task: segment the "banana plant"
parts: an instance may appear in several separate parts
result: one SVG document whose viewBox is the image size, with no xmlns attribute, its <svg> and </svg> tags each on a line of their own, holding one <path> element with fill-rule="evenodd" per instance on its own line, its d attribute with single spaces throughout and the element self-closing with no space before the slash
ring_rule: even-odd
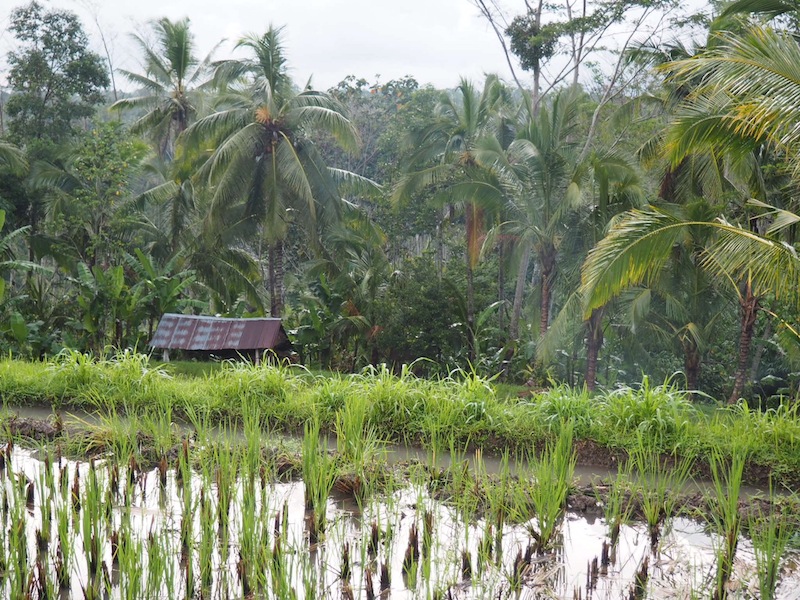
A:
<svg viewBox="0 0 800 600">
<path fill-rule="evenodd" d="M 155 323 L 164 314 L 170 312 L 179 312 L 188 306 L 203 307 L 205 303 L 189 298 L 188 293 L 191 286 L 195 284 L 197 278 L 193 270 L 181 270 L 182 254 L 177 254 L 161 267 L 150 257 L 137 248 L 133 255 L 125 253 L 123 257 L 127 265 L 135 275 L 137 280 L 131 287 L 132 292 L 139 300 L 139 305 L 147 321 L 148 340 L 152 338 Z"/>
<path fill-rule="evenodd" d="M 78 306 L 80 310 L 80 318 L 73 321 L 75 328 L 86 333 L 85 347 L 98 354 L 102 353 L 106 344 L 110 342 L 119 347 L 123 345 L 125 329 L 129 332 L 137 323 L 136 314 L 140 301 L 139 295 L 133 292 L 126 282 L 123 267 L 119 265 L 106 268 L 96 265 L 91 269 L 85 262 L 78 262 L 75 267 L 75 275 L 69 279 L 76 285 Z"/>
</svg>

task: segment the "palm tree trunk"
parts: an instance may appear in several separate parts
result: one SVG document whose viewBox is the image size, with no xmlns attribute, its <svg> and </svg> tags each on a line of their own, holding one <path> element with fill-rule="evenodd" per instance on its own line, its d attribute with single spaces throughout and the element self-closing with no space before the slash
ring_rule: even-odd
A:
<svg viewBox="0 0 800 600">
<path fill-rule="evenodd" d="M 468 202 L 465 207 L 466 217 L 466 254 L 467 298 L 466 314 L 468 341 L 468 353 L 470 362 L 474 362 L 476 355 L 474 290 L 474 267 L 477 265 L 482 244 L 485 237 L 484 228 L 484 210 L 473 202 Z"/>
<path fill-rule="evenodd" d="M 541 285 L 540 322 L 539 337 L 543 336 L 547 331 L 549 324 L 550 304 L 551 306 L 553 280 L 555 275 L 555 264 L 556 254 L 555 249 L 551 246 L 544 249 L 540 254 L 540 258 L 542 271 Z"/>
<path fill-rule="evenodd" d="M 590 391 L 595 391 L 596 387 L 596 377 L 599 352 L 602 346 L 604 338 L 602 323 L 604 306 L 593 310 L 589 318 L 586 322 L 587 326 L 587 360 L 585 378 L 586 389 Z"/>
<path fill-rule="evenodd" d="M 512 311 L 509 329 L 509 336 L 510 340 L 515 340 L 519 339 L 519 324 L 520 320 L 525 287 L 527 280 L 527 273 L 529 268 L 531 257 L 531 249 L 528 245 L 524 250 L 520 263 L 517 275 Z"/>
<path fill-rule="evenodd" d="M 754 295 L 750 283 L 746 282 L 740 299 L 741 313 L 741 328 L 738 349 L 738 357 L 733 389 L 728 400 L 729 404 L 737 403 L 743 392 L 747 377 L 751 346 L 754 328 L 759 308 L 759 298 Z"/>
<path fill-rule="evenodd" d="M 699 379 L 701 371 L 701 354 L 695 343 L 688 343 L 684 345 L 684 366 L 686 378 L 686 387 L 689 392 L 693 392 L 699 390 Z"/>
<path fill-rule="evenodd" d="M 505 298 L 505 281 L 506 277 L 505 260 L 505 241 L 501 239 L 498 248 L 498 301 L 503 302 Z M 505 306 L 504 304 L 499 307 L 498 316 L 498 328 L 502 331 L 505 327 Z"/>
<path fill-rule="evenodd" d="M 280 317 L 283 310 L 283 285 L 284 279 L 283 256 L 283 242 L 280 240 L 270 246 L 268 255 L 270 305 L 270 315 L 273 317 Z"/>
<path fill-rule="evenodd" d="M 473 275 L 474 275 L 469 256 L 467 256 L 467 264 L 466 277 L 467 275 L 466 306 L 467 334 L 468 338 L 468 360 L 472 363 L 475 359 L 476 350 L 475 335 L 474 280 Z"/>
<path fill-rule="evenodd" d="M 762 335 L 757 342 L 752 363 L 750 369 L 749 380 L 754 383 L 757 382 L 761 360 L 764 354 L 766 342 L 772 337 L 772 321 L 767 321 L 765 329 Z"/>
</svg>

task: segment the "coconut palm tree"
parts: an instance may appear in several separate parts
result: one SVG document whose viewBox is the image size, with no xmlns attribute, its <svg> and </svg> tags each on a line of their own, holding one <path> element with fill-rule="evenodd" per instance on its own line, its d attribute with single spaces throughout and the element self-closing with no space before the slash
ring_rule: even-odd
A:
<svg viewBox="0 0 800 600">
<path fill-rule="evenodd" d="M 729 401 L 737 401 L 743 391 L 755 317 L 761 297 L 768 291 L 796 306 L 800 298 L 800 261 L 793 247 L 726 221 L 721 217 L 715 220 L 689 220 L 674 212 L 660 208 L 651 207 L 631 212 L 590 253 L 583 267 L 582 286 L 585 301 L 584 310 L 587 317 L 594 308 L 604 305 L 624 289 L 636 285 L 655 285 L 676 247 L 693 229 L 695 238 L 701 235 L 707 240 L 700 252 L 699 264 L 737 290 L 742 308 L 742 322 L 734 384 Z M 786 221 L 799 218 L 783 211 L 778 217 Z"/>
<path fill-rule="evenodd" d="M 567 216 L 584 202 L 580 188 L 587 170 L 579 166 L 577 139 L 581 96 L 577 90 L 571 89 L 555 95 L 551 103 L 541 107 L 537 114 L 531 113 L 517 131 L 516 139 L 505 150 L 493 139 L 484 137 L 477 155 L 479 162 L 496 169 L 507 200 L 505 230 L 517 240 L 517 251 L 521 255 L 509 335 L 514 339 L 518 337 L 522 298 L 530 261 L 535 258 L 540 276 L 539 335 L 544 335 L 549 325 L 554 286 L 557 274 L 559 249 L 566 233 Z"/>
<path fill-rule="evenodd" d="M 685 95 L 665 136 L 666 154 L 674 170 L 692 156 L 715 156 L 717 166 L 724 156 L 727 167 L 744 165 L 751 168 L 751 188 L 764 186 L 757 156 L 765 156 L 765 149 L 773 149 L 791 166 L 796 178 L 800 164 L 800 80 L 795 69 L 800 60 L 800 46 L 791 34 L 758 25 L 737 33 L 717 26 L 705 50 L 693 56 L 665 64 L 662 68 L 670 74 L 671 82 L 692 82 L 691 90 Z M 733 225 L 721 217 L 717 221 L 685 219 L 656 208 L 630 215 L 609 238 L 600 244 L 584 266 L 584 288 L 589 306 L 630 283 L 654 279 L 677 242 L 690 228 L 703 233 L 707 239 L 701 250 L 702 267 L 730 282 L 740 302 L 741 325 L 736 369 L 730 401 L 736 401 L 743 391 L 755 321 L 764 295 L 769 292 L 797 301 L 798 261 L 793 248 L 775 236 L 800 220 L 795 211 L 769 208 L 762 202 L 751 202 L 741 215 L 744 226 Z M 789 4 L 746 1 L 738 2 L 729 13 L 765 9 L 770 16 L 793 8 Z M 753 213 L 766 210 L 766 216 Z"/>
<path fill-rule="evenodd" d="M 342 203 L 339 186 L 343 182 L 358 182 L 359 178 L 352 173 L 328 168 L 308 134 L 314 131 L 325 131 L 346 150 L 355 151 L 358 146 L 358 134 L 339 103 L 328 94 L 307 88 L 298 93 L 289 77 L 279 28 L 270 27 L 263 35 L 250 35 L 239 40 L 236 47 L 249 51 L 250 57 L 216 63 L 215 80 L 228 88 L 220 99 L 219 110 L 199 120 L 186 130 L 186 140 L 189 147 L 203 147 L 201 143 L 214 148 L 199 175 L 212 187 L 211 212 L 223 218 L 231 214 L 258 225 L 268 245 L 271 315 L 279 316 L 283 307 L 283 242 L 291 225 L 297 223 L 305 227 L 311 246 L 318 246 L 320 229 L 338 220 Z"/>
<path fill-rule="evenodd" d="M 488 75 L 480 92 L 469 80 L 462 79 L 454 95 L 444 95 L 436 107 L 431 121 L 409 135 L 409 146 L 413 149 L 403 176 L 394 189 L 392 200 L 396 203 L 423 190 L 432 191 L 436 202 L 453 207 L 461 207 L 464 215 L 466 236 L 465 258 L 467 279 L 466 304 L 467 331 L 474 332 L 475 309 L 474 304 L 473 273 L 478 261 L 486 233 L 487 212 L 499 207 L 497 192 L 498 186 L 492 173 L 475 159 L 480 139 L 486 136 L 501 140 L 509 124 L 508 115 L 512 110 L 508 90 L 495 75 Z M 474 337 L 469 333 L 469 359 L 474 359 Z"/>
<path fill-rule="evenodd" d="M 593 391 L 596 387 L 596 377 L 600 350 L 603 344 L 609 315 L 618 313 L 615 306 L 596 307 L 586 319 L 581 311 L 580 278 L 580 266 L 589 250 L 602 238 L 617 216 L 625 210 L 644 205 L 644 192 L 639 172 L 632 157 L 613 150 L 591 152 L 586 162 L 581 168 L 582 176 L 578 179 L 582 198 L 581 204 L 564 215 L 564 232 L 561 237 L 560 286 L 567 298 L 560 303 L 560 309 L 544 334 L 539 340 L 536 349 L 537 359 L 544 363 L 550 362 L 566 340 L 573 339 L 575 344 L 585 343 L 586 361 L 584 379 L 588 390 Z"/>
<path fill-rule="evenodd" d="M 147 165 L 154 185 L 135 199 L 137 228 L 145 240 L 145 247 L 155 268 L 163 271 L 191 273 L 211 295 L 213 312 L 231 313 L 243 294 L 249 305 L 263 311 L 263 301 L 256 286 L 261 280 L 257 260 L 241 243 L 249 231 L 245 224 L 234 219 L 224 220 L 215 217 L 211 210 L 208 191 L 202 186 L 195 185 L 191 176 L 197 166 L 184 156 L 182 160 L 174 161 L 168 164 L 158 161 Z"/>
<path fill-rule="evenodd" d="M 143 95 L 119 100 L 111 108 L 123 110 L 143 109 L 147 112 L 131 126 L 134 133 L 151 133 L 156 143 L 160 157 L 170 160 L 174 155 L 176 141 L 197 115 L 204 90 L 210 86 L 209 78 L 212 53 L 201 61 L 195 55 L 194 40 L 190 30 L 188 18 L 176 21 L 163 18 L 150 24 L 156 41 L 152 44 L 138 35 L 132 36 L 143 55 L 144 75 L 121 69 L 125 77 L 145 90 Z"/>
<path fill-rule="evenodd" d="M 771 150 L 791 167 L 792 176 L 797 179 L 800 171 L 800 78 L 795 67 L 800 59 L 800 45 L 793 33 L 774 29 L 768 26 L 752 26 L 741 33 L 726 31 L 718 32 L 714 45 L 697 57 L 667 65 L 675 78 L 695 77 L 703 83 L 684 105 L 670 133 L 669 140 L 673 161 L 692 150 L 712 148 L 739 159 L 755 151 L 764 154 L 764 149 Z M 742 272 L 738 280 L 741 321 L 737 368 L 731 401 L 735 401 L 742 392 L 754 325 L 763 294 L 773 289 L 764 285 L 747 269 Z M 757 2 L 737 2 L 726 11 L 725 15 L 747 12 L 758 12 L 773 17 L 786 12 L 797 14 L 797 4 Z M 770 210 L 770 217 L 774 222 L 767 232 L 772 236 L 796 223 L 798 219 L 796 212 L 784 210 Z M 747 228 L 757 231 L 760 223 L 752 214 L 748 216 Z M 755 271 L 762 271 L 764 267 L 750 260 L 749 264 Z M 738 257 L 743 263 L 748 257 Z"/>
</svg>

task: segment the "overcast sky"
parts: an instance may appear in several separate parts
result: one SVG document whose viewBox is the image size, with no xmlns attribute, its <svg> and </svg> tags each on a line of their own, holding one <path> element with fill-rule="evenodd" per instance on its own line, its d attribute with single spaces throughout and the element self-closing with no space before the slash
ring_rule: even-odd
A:
<svg viewBox="0 0 800 600">
<path fill-rule="evenodd" d="M 219 58 L 231 57 L 233 41 L 247 33 L 263 33 L 270 23 L 285 26 L 284 39 L 291 72 L 296 82 L 303 83 L 312 75 L 315 88 L 328 89 L 350 74 L 373 81 L 378 74 L 381 82 L 411 74 L 422 84 L 431 83 L 438 87 L 453 87 L 462 75 L 479 81 L 487 71 L 511 79 L 501 47 L 494 33 L 469 0 L 198 0 L 179 2 L 148 0 L 39 0 L 48 6 L 69 9 L 79 14 L 96 50 L 101 50 L 95 15 L 113 49 L 115 67 L 139 71 L 139 58 L 129 40 L 129 32 L 145 30 L 146 21 L 166 16 L 171 19 L 190 18 L 199 54 L 204 55 L 222 38 L 228 39 L 214 55 Z M 25 3 L 12 0 L 0 0 L 0 54 L 4 55 L 13 45 L 13 37 L 8 30 L 10 8 Z M 509 8 L 522 11 L 523 2 L 509 2 Z M 117 81 L 122 89 L 128 88 L 124 81 Z"/>
</svg>

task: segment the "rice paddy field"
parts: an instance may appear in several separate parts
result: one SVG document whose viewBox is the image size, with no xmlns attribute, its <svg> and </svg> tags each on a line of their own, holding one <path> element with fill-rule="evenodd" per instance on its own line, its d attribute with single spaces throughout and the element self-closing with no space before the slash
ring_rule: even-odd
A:
<svg viewBox="0 0 800 600">
<path fill-rule="evenodd" d="M 186 377 L 130 352 L 103 361 L 70 352 L 45 363 L 0 360 L 3 440 L 0 464 L 0 598 L 604 598 L 800 598 L 797 480 L 800 421 L 793 403 L 764 413 L 746 407 L 696 406 L 673 386 L 649 384 L 592 396 L 563 388 L 523 397 L 499 393 L 492 382 L 464 372 L 434 382 L 377 368 L 358 375 L 313 374 L 298 367 L 231 365 Z"/>
</svg>

